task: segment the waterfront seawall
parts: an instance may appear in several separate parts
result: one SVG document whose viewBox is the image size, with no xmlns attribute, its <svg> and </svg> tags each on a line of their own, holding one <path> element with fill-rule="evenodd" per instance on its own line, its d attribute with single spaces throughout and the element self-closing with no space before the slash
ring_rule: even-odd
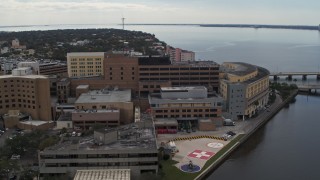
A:
<svg viewBox="0 0 320 180">
<path fill-rule="evenodd" d="M 198 180 L 203 179 L 209 175 L 223 163 L 232 153 L 233 152 L 244 143 L 258 130 L 262 127 L 285 106 L 298 94 L 298 90 L 295 90 L 287 99 L 283 101 L 279 104 L 273 107 L 269 114 L 265 116 L 260 118 L 258 123 L 253 127 L 249 130 L 247 132 L 244 136 L 240 139 L 222 155 L 206 169 L 194 179 Z"/>
</svg>

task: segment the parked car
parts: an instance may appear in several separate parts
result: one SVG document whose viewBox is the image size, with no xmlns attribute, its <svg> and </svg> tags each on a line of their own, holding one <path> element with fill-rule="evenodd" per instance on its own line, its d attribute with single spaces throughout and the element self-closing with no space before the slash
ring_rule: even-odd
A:
<svg viewBox="0 0 320 180">
<path fill-rule="evenodd" d="M 235 122 L 230 119 L 225 119 L 223 123 L 224 126 L 235 126 Z"/>
<path fill-rule="evenodd" d="M 228 134 L 224 134 L 220 137 L 227 139 L 231 138 L 232 136 Z"/>
<path fill-rule="evenodd" d="M 11 160 L 16 160 L 20 159 L 20 155 L 14 154 L 11 156 Z"/>
<path fill-rule="evenodd" d="M 236 134 L 236 133 L 232 131 L 228 131 L 226 134 L 233 136 L 237 135 Z"/>
<path fill-rule="evenodd" d="M 9 180 L 16 180 L 17 178 L 17 176 L 15 175 L 11 175 L 9 178 Z"/>
</svg>

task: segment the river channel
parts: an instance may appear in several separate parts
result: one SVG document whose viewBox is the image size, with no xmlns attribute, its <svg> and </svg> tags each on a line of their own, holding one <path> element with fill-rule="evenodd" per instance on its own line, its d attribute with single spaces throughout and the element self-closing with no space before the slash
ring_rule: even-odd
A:
<svg viewBox="0 0 320 180">
<path fill-rule="evenodd" d="M 318 154 L 320 151 L 319 131 L 320 123 L 320 96 L 316 96 L 298 95 L 295 102 L 288 107 L 283 109 L 267 123 L 264 127 L 259 130 L 245 143 L 237 150 L 217 169 L 207 178 L 210 180 L 232 180 L 236 179 L 253 180 L 275 180 L 279 179 L 284 180 L 302 180 L 300 179 L 316 180 L 320 179 L 320 173 L 319 169 L 320 155 Z"/>
</svg>

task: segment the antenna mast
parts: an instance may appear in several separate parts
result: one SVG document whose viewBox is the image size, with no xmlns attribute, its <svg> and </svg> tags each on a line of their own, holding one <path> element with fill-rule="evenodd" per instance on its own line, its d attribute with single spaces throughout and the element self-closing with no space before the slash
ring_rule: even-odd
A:
<svg viewBox="0 0 320 180">
<path fill-rule="evenodd" d="M 123 17 L 121 18 L 122 22 L 122 27 L 124 31 L 124 24 L 125 18 Z"/>
</svg>

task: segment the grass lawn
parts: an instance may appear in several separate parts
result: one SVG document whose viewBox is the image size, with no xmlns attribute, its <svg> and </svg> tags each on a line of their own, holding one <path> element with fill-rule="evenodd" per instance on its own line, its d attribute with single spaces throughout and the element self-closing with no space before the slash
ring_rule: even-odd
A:
<svg viewBox="0 0 320 180">
<path fill-rule="evenodd" d="M 179 179 L 188 180 L 192 180 L 194 179 L 202 172 L 207 168 L 214 162 L 229 149 L 240 139 L 244 136 L 244 134 L 240 134 L 225 146 L 211 158 L 207 161 L 205 165 L 201 170 L 200 172 L 194 173 L 186 173 L 182 171 L 173 165 L 177 163 L 177 162 L 173 160 L 169 160 L 165 161 L 163 160 L 159 162 L 162 164 L 162 171 L 161 169 L 163 175 L 162 179 L 169 180 L 181 180 Z"/>
</svg>

